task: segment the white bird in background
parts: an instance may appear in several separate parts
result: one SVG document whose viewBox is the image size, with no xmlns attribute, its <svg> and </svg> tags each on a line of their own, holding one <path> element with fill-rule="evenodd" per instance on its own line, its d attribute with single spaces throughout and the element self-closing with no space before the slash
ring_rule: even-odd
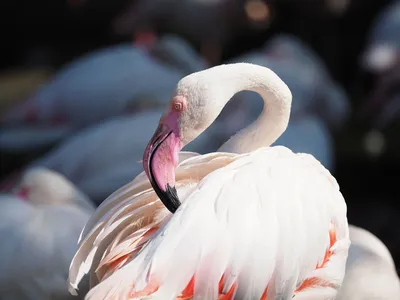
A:
<svg viewBox="0 0 400 300">
<path fill-rule="evenodd" d="M 186 42 L 175 36 L 165 36 L 160 40 L 160 44 L 153 46 L 154 50 L 146 49 L 129 44 L 122 44 L 95 51 L 75 60 L 57 73 L 54 78 L 37 91 L 30 99 L 17 105 L 2 116 L 2 122 L 13 126 L 8 128 L 2 128 L 0 143 L 0 149 L 12 149 L 31 148 L 38 143 L 35 139 L 21 141 L 20 132 L 26 130 L 31 134 L 34 129 L 39 136 L 42 145 L 45 141 L 49 143 L 60 141 L 60 136 L 52 133 L 58 128 L 67 135 L 73 130 L 97 123 L 118 115 L 138 113 L 144 110 L 165 106 L 166 96 L 172 93 L 177 82 L 185 75 L 193 71 L 198 71 L 202 64 L 201 60 Z M 166 57 L 157 58 L 162 51 Z M 24 126 L 18 129 L 14 126 Z"/>
<path fill-rule="evenodd" d="M 400 281 L 396 271 L 395 265 L 390 253 L 386 246 L 375 236 L 371 233 L 361 228 L 354 226 L 349 226 L 351 245 L 347 262 L 346 273 L 341 289 L 336 300 L 363 300 L 367 299 L 386 300 L 400 300 Z"/>
<path fill-rule="evenodd" d="M 43 300 L 70 299 L 65 284 L 67 277 L 69 264 L 77 248 L 77 240 L 82 229 L 94 211 L 94 207 L 86 196 L 79 191 L 67 180 L 61 175 L 46 169 L 41 168 L 29 170 L 25 173 L 21 182 L 13 195 L 0 195 L 0 237 L 2 241 L 2 246 L 0 250 L 0 289 L 1 299 L 8 300 Z"/>
<path fill-rule="evenodd" d="M 400 59 L 400 1 L 394 1 L 380 12 L 373 25 L 372 31 L 371 31 L 367 48 L 362 57 L 362 65 L 365 70 L 377 74 L 385 72 Z"/>
<path fill-rule="evenodd" d="M 343 279 L 349 242 L 345 203 L 335 179 L 312 155 L 296 154 L 283 146 L 269 147 L 286 129 L 289 119 L 291 103 L 291 91 L 280 78 L 269 69 L 251 64 L 240 63 L 219 66 L 187 76 L 179 82 L 174 96 L 145 151 L 143 164 L 148 180 L 143 173 L 110 196 L 97 210 L 83 230 L 78 250 L 71 264 L 69 278 L 71 292 L 75 292 L 85 274 L 89 273 L 92 288 L 85 299 L 142 299 L 149 295 L 153 299 L 283 299 L 334 299 Z M 178 151 L 212 124 L 231 97 L 241 90 L 258 91 L 265 103 L 265 107 L 257 121 L 231 138 L 215 153 L 200 155 Z"/>
<path fill-rule="evenodd" d="M 131 180 L 143 170 L 140 161 L 148 141 L 152 135 L 163 112 L 155 110 L 132 116 L 121 116 L 83 130 L 63 142 L 53 150 L 30 164 L 28 167 L 45 167 L 56 171 L 64 175 L 95 202 L 99 204 L 114 191 Z M 216 150 L 219 146 L 216 139 L 218 127 L 213 127 L 193 143 L 189 145 L 188 150 L 204 153 Z M 12 187 L 12 183 L 8 182 L 7 187 Z M 15 182 L 18 176 L 11 179 Z"/>
</svg>

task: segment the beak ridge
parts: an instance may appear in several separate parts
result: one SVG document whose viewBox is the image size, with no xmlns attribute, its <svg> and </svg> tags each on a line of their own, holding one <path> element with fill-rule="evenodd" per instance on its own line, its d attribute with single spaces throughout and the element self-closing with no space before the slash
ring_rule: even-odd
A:
<svg viewBox="0 0 400 300">
<path fill-rule="evenodd" d="M 167 126 L 160 124 L 146 148 L 143 158 L 143 166 L 151 184 L 157 195 L 169 211 L 173 213 L 177 210 L 181 203 L 178 197 L 176 189 L 174 185 L 175 181 L 175 166 L 173 156 L 174 156 L 174 152 L 179 151 L 177 144 L 179 140 L 172 131 Z"/>
</svg>

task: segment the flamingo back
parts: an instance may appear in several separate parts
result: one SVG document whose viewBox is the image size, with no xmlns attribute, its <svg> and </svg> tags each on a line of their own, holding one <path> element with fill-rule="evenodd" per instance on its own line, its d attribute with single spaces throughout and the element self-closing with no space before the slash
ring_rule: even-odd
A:
<svg viewBox="0 0 400 300">
<path fill-rule="evenodd" d="M 129 298 L 150 296 L 154 299 L 214 299 L 219 296 L 228 299 L 273 299 L 280 298 L 310 299 L 318 295 L 333 300 L 342 281 L 349 243 L 345 203 L 336 182 L 326 169 L 310 155 L 294 153 L 284 147 L 262 148 L 249 154 L 239 155 L 220 153 L 192 157 L 181 163 L 177 170 L 177 188 L 183 203 L 174 215 L 169 214 L 154 195 L 148 183 L 141 182 L 130 188 L 125 187 L 104 202 L 85 229 L 79 250 L 72 263 L 70 271 L 70 286 L 75 290 L 82 274 L 99 270 L 100 282 L 87 294 L 86 299 L 95 299 L 107 297 Z M 115 252 L 111 257 L 118 258 L 108 274 L 100 271 L 104 264 L 101 260 L 110 255 L 109 249 L 125 242 L 131 245 L 131 255 L 118 256 Z M 130 223 L 127 218 L 146 215 L 146 209 L 154 219 L 140 227 L 130 229 L 130 236 L 123 229 Z M 212 164 L 219 168 L 200 171 L 202 164 Z M 126 239 L 115 239 L 120 231 Z M 165 212 L 156 215 L 155 207 Z M 136 194 L 133 199 L 123 195 Z M 122 219 L 124 211 L 131 212 Z M 116 233 L 106 236 L 114 228 Z"/>
</svg>

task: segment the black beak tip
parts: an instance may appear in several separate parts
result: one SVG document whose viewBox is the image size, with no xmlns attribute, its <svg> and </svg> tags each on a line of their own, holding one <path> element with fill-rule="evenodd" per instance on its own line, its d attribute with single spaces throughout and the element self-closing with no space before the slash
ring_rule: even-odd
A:
<svg viewBox="0 0 400 300">
<path fill-rule="evenodd" d="M 174 186 L 172 187 L 168 184 L 167 184 L 165 193 L 171 203 L 170 208 L 166 207 L 173 213 L 178 209 L 181 204 L 181 203 L 178 196 L 176 188 Z"/>
<path fill-rule="evenodd" d="M 155 184 L 153 186 L 156 193 L 165 206 L 171 213 L 175 213 L 175 211 L 180 207 L 181 203 L 178 197 L 176 187 L 171 187 L 168 183 L 165 191 L 163 191 Z"/>
</svg>

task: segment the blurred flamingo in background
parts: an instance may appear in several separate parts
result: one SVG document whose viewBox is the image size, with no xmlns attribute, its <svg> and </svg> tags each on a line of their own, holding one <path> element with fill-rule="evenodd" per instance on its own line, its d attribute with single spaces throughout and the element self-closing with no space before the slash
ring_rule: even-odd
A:
<svg viewBox="0 0 400 300">
<path fill-rule="evenodd" d="M 361 228 L 349 225 L 349 229 L 351 244 L 346 269 L 346 274 L 342 286 L 338 295 L 337 300 L 361 300 L 368 299 L 385 300 L 389 299 L 400 300 L 400 281 L 398 277 L 393 259 L 387 247 L 375 236 L 371 233 Z"/>
<path fill-rule="evenodd" d="M 2 243 L 0 250 L 0 287 L 1 299 L 39 300 L 47 300 L 70 299 L 65 284 L 67 277 L 69 264 L 77 247 L 76 242 L 82 229 L 94 211 L 94 207 L 88 198 L 61 175 L 43 168 L 35 168 L 27 171 L 13 194 L 0 196 L 0 231 Z"/>
<path fill-rule="evenodd" d="M 132 116 L 121 116 L 83 130 L 67 139 L 54 149 L 32 163 L 27 167 L 45 167 L 57 171 L 65 176 L 94 201 L 98 204 L 118 188 L 131 180 L 143 170 L 140 162 L 143 151 L 149 139 L 154 131 L 162 113 L 159 109 Z M 219 127 L 213 127 L 187 148 L 189 150 L 204 153 L 216 150 L 219 145 L 215 137 L 220 136 Z M 18 177 L 13 174 L 11 180 L 6 179 L 4 185 L 5 189 L 12 187 L 14 182 L 18 181 Z"/>
<path fill-rule="evenodd" d="M 186 42 L 175 36 L 171 37 L 166 36 L 161 39 L 159 44 L 148 50 L 128 44 L 122 44 L 93 52 L 74 61 L 58 72 L 51 81 L 38 90 L 31 98 L 8 111 L 2 118 L 3 126 L 0 139 L 0 149 L 15 150 L 25 149 L 29 150 L 37 145 L 49 144 L 56 142 L 77 129 L 97 123 L 117 115 L 137 113 L 141 111 L 158 107 L 165 104 L 166 99 L 172 92 L 179 79 L 190 71 L 196 71 L 203 65 L 201 60 Z M 157 58 L 160 53 L 164 53 L 164 57 Z M 21 139 L 21 134 L 26 136 L 26 139 Z"/>
<path fill-rule="evenodd" d="M 198 297 L 202 299 L 274 299 L 278 297 L 299 299 L 334 299 L 341 284 L 349 245 L 345 203 L 335 179 L 312 155 L 294 153 L 285 147 L 269 147 L 286 128 L 290 116 L 291 92 L 282 80 L 269 69 L 251 64 L 240 63 L 219 66 L 187 76 L 179 82 L 174 96 L 145 151 L 142 163 L 149 181 L 142 175 L 110 196 L 99 208 L 85 227 L 79 247 L 70 267 L 70 288 L 74 293 L 84 275 L 89 272 L 92 289 L 85 299 L 157 297 L 161 299 L 186 299 Z M 193 156 L 179 163 L 180 149 L 197 137 L 214 121 L 225 105 L 236 92 L 248 89 L 260 93 L 266 105 L 258 120 L 232 137 L 215 153 Z"/>
<path fill-rule="evenodd" d="M 369 38 L 368 44 L 362 58 L 362 66 L 365 70 L 377 75 L 390 69 L 400 58 L 400 1 L 394 1 L 380 12 L 373 25 Z"/>
</svg>

